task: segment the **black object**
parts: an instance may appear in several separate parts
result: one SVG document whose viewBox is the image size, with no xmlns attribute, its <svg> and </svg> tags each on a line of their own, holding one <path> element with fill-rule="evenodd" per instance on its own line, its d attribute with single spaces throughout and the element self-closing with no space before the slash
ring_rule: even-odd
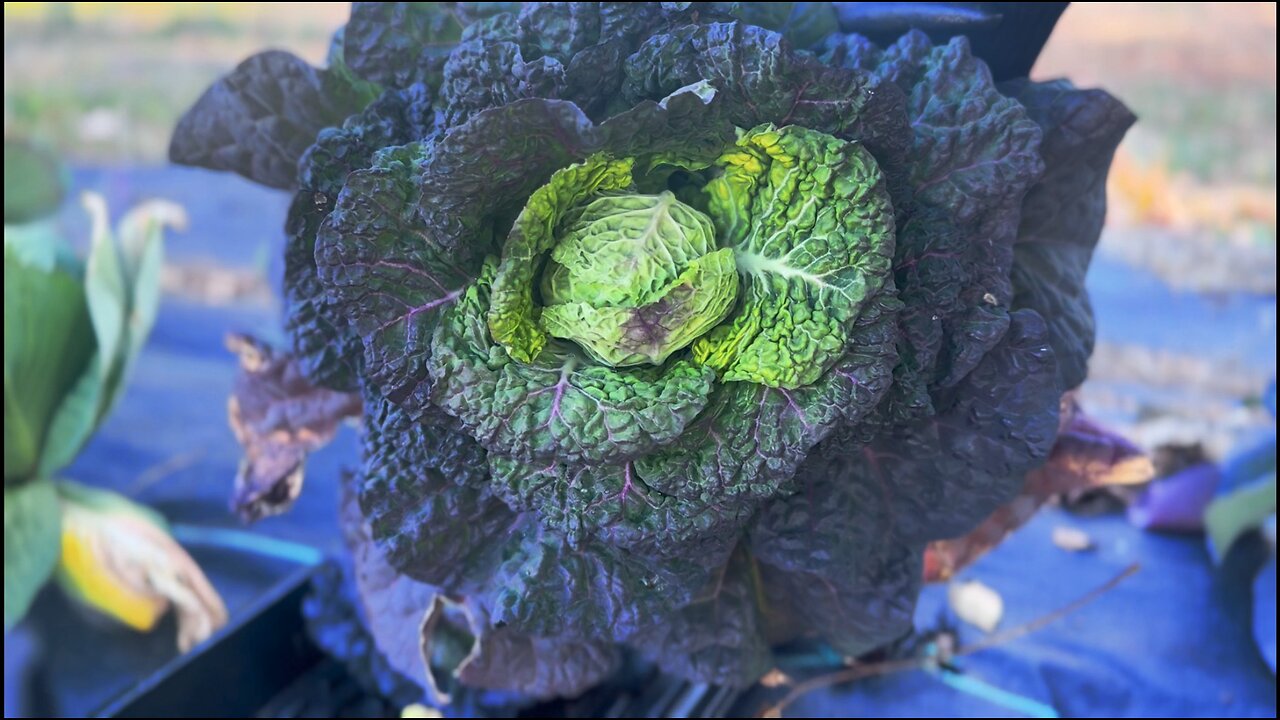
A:
<svg viewBox="0 0 1280 720">
<path fill-rule="evenodd" d="M 44 590 L 19 628 L 34 643 L 34 651 L 19 658 L 6 654 L 6 677 L 14 660 L 19 684 L 5 690 L 20 696 L 14 710 L 24 715 L 51 717 L 99 717 L 252 716 L 287 685 L 321 660 L 323 654 L 308 640 L 299 609 L 319 560 L 319 552 L 298 545 L 294 553 L 264 552 L 260 549 L 287 544 L 232 530 L 218 533 L 240 541 L 235 547 L 188 543 L 187 548 L 220 592 L 232 614 L 231 623 L 203 645 L 180 657 L 175 648 L 176 624 L 170 612 L 151 633 L 137 633 L 116 622 L 80 608 L 52 584 Z"/>
<path fill-rule="evenodd" d="M 252 717 L 284 688 L 321 659 L 321 653 L 307 638 L 299 609 L 315 568 L 298 568 L 257 602 L 250 612 L 224 634 L 220 640 L 180 658 L 101 710 L 100 715 L 110 717 Z"/>
<path fill-rule="evenodd" d="M 1048 39 L 1058 19 L 1069 4 L 1065 2 L 983 2 L 977 3 L 837 2 L 836 7 L 842 31 L 864 35 L 882 47 L 892 43 L 908 30 L 917 29 L 926 33 L 935 44 L 944 43 L 955 35 L 968 36 L 973 53 L 988 64 L 996 82 L 1027 76 Z"/>
</svg>

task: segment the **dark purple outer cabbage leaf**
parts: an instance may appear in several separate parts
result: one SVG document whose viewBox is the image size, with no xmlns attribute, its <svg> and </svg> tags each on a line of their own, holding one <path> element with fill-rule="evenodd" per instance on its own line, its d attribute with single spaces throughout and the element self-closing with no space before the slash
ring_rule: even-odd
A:
<svg viewBox="0 0 1280 720">
<path fill-rule="evenodd" d="M 938 47 L 914 31 L 886 49 L 837 31 L 830 4 L 644 3 L 356 3 L 323 71 L 275 50 L 254 56 L 209 89 L 177 126 L 170 153 L 175 162 L 227 170 L 296 194 L 286 225 L 286 321 L 297 355 L 312 381 L 365 397 L 365 466 L 358 487 L 356 562 L 373 634 L 401 674 L 546 697 L 575 693 L 611 673 L 625 644 L 691 680 L 745 685 L 772 667 L 771 646 L 799 636 L 820 636 L 849 656 L 866 652 L 909 631 L 926 542 L 964 534 L 1019 490 L 1027 472 L 1043 463 L 1056 438 L 1060 395 L 1083 381 L 1094 328 L 1083 279 L 1105 214 L 1104 182 L 1113 152 L 1134 116 L 1103 91 L 1022 80 L 998 86 L 962 37 Z M 743 129 L 768 124 L 803 127 L 863 146 L 878 164 L 896 228 L 891 266 L 849 327 L 844 350 L 815 383 L 797 389 L 711 380 L 704 403 L 683 415 L 659 391 L 675 380 L 681 352 L 661 368 L 634 371 L 636 398 L 566 418 L 559 403 L 598 395 L 599 367 L 473 363 L 498 351 L 481 322 L 491 279 L 488 268 L 529 197 L 558 171 L 592 156 L 714 158 Z M 615 439 L 627 424 L 656 429 Z M 584 445 L 599 422 L 615 430 Z M 425 649 L 431 668 L 412 668 Z"/>
</svg>

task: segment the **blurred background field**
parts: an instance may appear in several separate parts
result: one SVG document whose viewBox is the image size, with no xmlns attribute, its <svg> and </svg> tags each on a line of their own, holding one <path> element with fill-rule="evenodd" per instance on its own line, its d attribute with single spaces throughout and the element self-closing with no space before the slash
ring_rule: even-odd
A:
<svg viewBox="0 0 1280 720">
<path fill-rule="evenodd" d="M 322 64 L 332 31 L 344 23 L 349 9 L 346 3 L 19 3 L 4 4 L 5 44 L 5 132 L 47 140 L 75 163 L 160 164 L 166 162 L 167 140 L 178 117 L 212 81 L 252 53 L 267 47 L 289 50 L 314 63 Z"/>
<path fill-rule="evenodd" d="M 1067 75 L 1080 85 L 1105 87 L 1135 110 L 1140 120 L 1127 136 L 1112 172 L 1110 227 L 1126 229 L 1121 242 L 1113 233 L 1106 249 L 1154 270 L 1174 285 L 1206 290 L 1275 292 L 1276 164 L 1276 7 L 1274 3 L 1202 4 L 1103 4 L 1076 4 L 1066 11 L 1034 70 L 1039 79 Z"/>
</svg>

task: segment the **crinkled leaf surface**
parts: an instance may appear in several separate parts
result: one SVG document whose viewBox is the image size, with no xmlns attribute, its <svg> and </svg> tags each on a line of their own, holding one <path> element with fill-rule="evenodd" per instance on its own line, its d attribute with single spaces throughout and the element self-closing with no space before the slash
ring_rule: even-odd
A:
<svg viewBox="0 0 1280 720">
<path fill-rule="evenodd" d="M 498 14 L 469 26 L 445 65 L 441 96 L 447 101 L 446 119 L 451 124 L 461 123 L 476 113 L 529 97 L 571 100 L 593 118 L 600 119 L 604 110 L 614 102 L 622 76 L 622 63 L 645 33 L 661 24 L 665 16 L 656 3 L 525 3 L 518 13 Z"/>
<path fill-rule="evenodd" d="M 716 3 L 693 3 L 698 7 L 709 5 L 728 13 L 748 24 L 758 26 L 779 32 L 797 48 L 807 49 L 824 40 L 831 34 L 839 31 L 839 22 L 833 3 L 825 2 L 720 2 Z"/>
<path fill-rule="evenodd" d="M 345 318 L 332 309 L 331 302 L 320 283 L 315 264 L 315 240 L 320 226 L 332 207 L 332 199 L 321 193 L 303 190 L 295 195 L 288 212 L 285 228 L 284 287 L 283 301 L 287 311 L 285 326 L 291 340 L 293 352 L 309 377 L 318 384 L 342 391 L 351 391 L 357 389 L 356 370 L 362 358 L 363 348 L 359 337 L 352 332 Z"/>
<path fill-rule="evenodd" d="M 998 93 L 984 64 L 971 55 L 966 39 L 958 37 L 945 46 L 932 47 L 922 34 L 913 32 L 888 49 L 875 71 L 908 88 L 908 114 L 914 131 L 908 173 L 921 219 L 914 233 L 903 233 L 895 263 L 903 272 L 916 272 L 925 277 L 903 287 L 959 290 L 944 314 L 919 296 L 907 296 L 906 318 L 917 318 L 922 333 L 907 332 L 927 381 L 945 386 L 957 383 L 1006 332 L 1012 296 L 1009 274 L 1021 200 L 1044 167 L 1037 150 L 1042 135 L 1020 104 Z M 941 232 L 929 219 L 943 213 L 951 227 Z M 929 356 L 937 365 L 930 369 Z"/>
<path fill-rule="evenodd" d="M 489 574 L 517 516 L 503 503 L 484 490 L 485 452 L 467 435 L 440 418 L 429 424 L 414 421 L 407 413 L 383 398 L 371 397 L 366 400 L 366 453 L 363 482 L 359 490 L 360 505 L 371 527 L 372 538 L 385 558 L 397 569 L 422 582 L 454 588 L 470 588 Z"/>
<path fill-rule="evenodd" d="M 921 551 L 908 543 L 868 549 L 857 575 L 842 569 L 810 570 L 803 568 L 784 568 L 761 562 L 760 575 L 765 592 L 765 600 L 771 612 L 768 618 L 768 636 L 782 641 L 804 635 L 821 635 L 843 654 L 856 657 L 910 634 L 921 574 Z"/>
<path fill-rule="evenodd" d="M 581 639 L 608 637 L 621 642 L 642 628 L 663 621 L 670 609 L 684 605 L 710 576 L 706 569 L 695 562 L 659 559 L 622 551 L 592 541 L 571 547 L 560 535 L 542 529 L 529 517 L 512 538 L 513 550 L 503 559 L 480 601 L 495 624 L 508 624 L 524 632 L 541 636 L 563 636 Z"/>
<path fill-rule="evenodd" d="M 440 309 L 454 302 L 466 285 L 451 282 L 475 277 L 483 254 L 494 251 L 495 225 L 514 216 L 522 200 L 556 170 L 588 154 L 595 142 L 591 123 L 573 104 L 528 100 L 485 113 L 445 136 L 422 166 L 418 181 L 405 172 L 398 176 L 397 195 L 407 224 L 421 236 L 421 244 L 408 246 L 417 256 L 407 259 L 416 271 L 435 272 L 418 267 L 424 263 L 463 272 L 402 279 L 406 286 L 388 292 L 414 295 L 399 302 L 369 296 L 346 310 L 365 339 L 366 351 L 374 354 L 375 363 L 368 369 L 398 397 L 423 394 L 422 376 L 414 370 L 430 336 L 410 328 L 428 328 Z M 395 244 L 364 249 L 358 237 L 347 239 L 345 227 L 333 235 L 332 247 L 348 254 L 357 248 L 370 255 L 369 261 L 399 263 L 401 250 Z M 367 335 L 384 327 L 393 332 L 385 339 Z M 374 255 L 392 254 L 385 260 Z"/>
<path fill-rule="evenodd" d="M 747 381 L 770 387 L 794 389 L 812 385 L 844 351 L 847 336 L 863 305 L 879 291 L 888 276 L 893 245 L 892 209 L 873 159 L 858 145 L 805 129 L 762 126 L 749 131 L 718 162 L 724 172 L 707 184 L 708 209 L 723 243 L 733 248 L 736 265 L 744 277 L 743 299 L 731 322 L 715 329 L 693 346 L 694 360 L 716 369 L 724 381 Z"/>
<path fill-rule="evenodd" d="M 332 314 L 349 324 L 363 347 L 363 374 L 386 395 L 416 413 L 427 406 L 430 388 L 425 366 L 432 332 L 442 310 L 454 304 L 478 272 L 483 256 L 498 250 L 496 238 L 516 216 L 524 200 L 559 170 L 606 146 L 624 152 L 639 147 L 657 153 L 679 151 L 686 154 L 703 152 L 710 138 L 726 136 L 730 129 L 715 113 L 698 112 L 710 101 L 696 92 L 684 92 L 663 103 L 645 103 L 597 127 L 572 103 L 531 99 L 483 113 L 431 144 L 415 144 L 382 153 L 371 168 L 351 174 L 333 209 L 318 232 L 315 257 L 326 304 L 314 305 L 317 319 Z"/>
<path fill-rule="evenodd" d="M 336 311 L 343 313 L 365 344 L 363 366 L 368 378 L 386 396 L 398 401 L 414 396 L 416 406 L 425 403 L 424 366 L 429 340 L 441 309 L 455 303 L 475 271 L 469 259 L 442 248 L 437 235 L 423 223 L 417 204 L 419 168 L 429 154 L 426 147 L 413 143 L 378 154 L 371 168 L 351 173 L 335 207 L 318 231 L 316 243 L 316 268 Z"/>
<path fill-rule="evenodd" d="M 856 35 L 830 37 L 825 61 L 869 74 L 877 87 L 896 86 L 905 93 L 910 142 L 890 178 L 899 225 L 894 263 L 896 283 L 905 306 L 901 314 L 901 357 L 888 416 L 895 421 L 928 415 L 933 410 L 930 390 L 957 384 L 1007 332 L 1013 292 L 1010 277 L 1022 198 L 1044 169 L 1038 150 L 1042 133 L 1020 104 L 998 92 L 985 65 L 971 54 L 966 39 L 957 37 L 945 46 L 933 47 L 926 36 L 914 30 L 883 51 Z"/>
<path fill-rule="evenodd" d="M 490 464 L 495 491 L 512 507 L 537 513 L 540 523 L 564 535 L 574 545 L 594 538 L 628 552 L 690 560 L 711 568 L 727 559 L 734 538 L 726 533 L 736 519 L 725 503 L 663 493 L 651 488 L 641 476 L 636 463 L 598 464 L 551 462 L 528 463 L 490 455 Z"/>
<path fill-rule="evenodd" d="M 861 71 L 839 70 L 792 51 L 788 42 L 780 34 L 741 22 L 680 26 L 651 37 L 627 60 L 622 92 L 628 102 L 660 98 L 695 82 L 706 81 L 716 89 L 728 118 L 740 128 L 750 128 L 766 122 L 782 126 L 793 124 L 863 143 L 887 165 L 897 165 L 909 134 L 901 89 Z"/>
<path fill-rule="evenodd" d="M 494 483 L 510 505 L 538 512 L 543 522 L 575 539 L 595 537 L 636 552 L 691 559 L 710 566 L 724 561 L 733 546 L 731 529 L 741 525 L 765 499 L 792 488 L 793 475 L 809 449 L 822 439 L 843 419 L 855 421 L 871 411 L 887 390 L 894 357 L 893 315 L 884 309 L 885 302 L 864 315 L 851 336 L 851 350 L 816 386 L 793 391 L 733 382 L 716 388 L 704 412 L 672 443 L 634 461 L 615 464 L 551 462 L 522 463 L 491 456 Z"/>
<path fill-rule="evenodd" d="M 1058 431 L 1057 369 L 1044 322 L 1033 311 L 1023 310 L 1012 313 L 1010 328 L 1001 341 L 958 386 L 939 396 L 937 415 L 889 431 L 865 446 L 824 447 L 822 454 L 833 453 L 828 470 L 888 497 L 888 514 L 903 540 L 918 542 L 961 535 L 1018 492 L 1027 471 L 1045 461 Z"/>
<path fill-rule="evenodd" d="M 547 306 L 542 309 L 539 322 L 549 335 L 575 341 L 596 361 L 612 367 L 646 364 L 661 365 L 674 353 L 687 346 L 724 318 L 737 298 L 739 279 L 731 249 L 724 248 L 692 260 L 681 274 L 671 280 L 655 294 L 657 298 L 639 305 L 601 307 L 591 302 L 572 302 Z"/>
<path fill-rule="evenodd" d="M 896 638 L 910 629 L 915 597 L 920 580 L 920 540 L 899 532 L 891 494 L 873 482 L 861 481 L 865 468 L 850 469 L 853 464 L 844 453 L 855 452 L 837 437 L 819 449 L 797 473 L 802 486 L 798 492 L 769 504 L 756 518 L 749 530 L 749 549 L 758 563 L 769 608 L 770 635 L 784 637 L 812 633 L 827 637 L 841 652 L 855 656 Z M 903 476 L 903 482 L 912 483 L 914 476 Z"/>
<path fill-rule="evenodd" d="M 605 680 L 618 669 L 622 659 L 619 647 L 605 640 L 579 640 L 556 637 L 537 637 L 521 633 L 509 626 L 494 628 L 480 610 L 436 596 L 423 625 L 421 655 L 433 659 L 440 656 L 451 640 L 469 646 L 465 656 L 434 671 L 433 683 L 451 680 L 470 688 L 500 690 L 519 693 L 535 700 L 574 696 Z M 445 670 L 453 677 L 439 678 Z"/>
<path fill-rule="evenodd" d="M 763 579 L 753 561 L 745 552 L 738 551 L 716 572 L 711 580 L 682 607 L 663 621 L 639 633 L 630 641 L 652 660 L 662 663 L 668 671 L 699 682 L 742 686 L 755 681 L 772 667 L 773 660 L 764 620 L 765 609 L 761 607 Z"/>
<path fill-rule="evenodd" d="M 712 372 L 684 359 L 670 367 L 624 371 L 590 363 L 563 346 L 545 350 L 531 363 L 516 362 L 490 336 L 491 321 L 486 324 L 484 312 L 490 306 L 490 284 L 495 273 L 490 264 L 442 323 L 435 338 L 429 367 L 439 406 L 457 418 L 486 448 L 505 457 L 530 462 L 605 462 L 632 457 L 674 440 L 705 405 L 715 377 Z"/>
<path fill-rule="evenodd" d="M 1040 149 L 1047 171 L 1030 190 L 1023 201 L 1012 279 L 1015 291 L 1014 306 L 1035 309 L 1048 322 L 1050 341 L 1057 356 L 1063 390 L 1075 388 L 1083 382 L 1094 341 L 1094 322 L 1083 280 L 1100 234 L 1106 210 L 1106 177 L 1117 146 L 1136 117 L 1120 102 L 1101 90 L 1078 90 L 1065 81 L 1042 83 L 1015 81 L 1002 85 L 1002 90 L 1025 105 L 1030 118 L 1041 126 L 1044 137 Z"/>
<path fill-rule="evenodd" d="M 323 127 L 341 124 L 346 116 L 359 109 L 352 97 L 343 97 L 326 86 L 327 71 L 317 70 L 292 54 L 281 51 L 267 51 L 248 58 L 232 72 L 215 83 L 180 120 L 174 132 L 169 149 L 170 160 L 177 163 L 233 172 L 269 187 L 287 189 L 295 187 L 298 161 Z"/>
<path fill-rule="evenodd" d="M 603 195 L 575 207 L 571 223 L 566 220 L 542 273 L 540 326 L 551 336 L 573 340 L 598 362 L 613 367 L 643 364 L 660 365 L 673 353 L 688 345 L 724 318 L 737 297 L 738 277 L 732 248 L 716 248 L 715 228 L 708 217 L 678 199 L 669 189 L 655 194 Z"/>
<path fill-rule="evenodd" d="M 334 308 L 318 277 L 315 258 L 315 245 L 319 227 L 328 216 L 350 173 L 370 166 L 374 153 L 382 148 L 424 139 L 433 133 L 434 118 L 428 91 L 422 84 L 400 90 L 390 89 L 358 114 L 347 119 L 341 128 L 325 128 L 301 159 L 299 167 L 299 192 L 295 195 L 286 220 L 284 296 L 286 330 L 292 339 L 294 353 L 306 372 L 317 383 L 340 391 L 356 390 L 355 373 L 361 362 L 362 346 L 359 338 L 350 328 L 346 318 Z"/>
<path fill-rule="evenodd" d="M 964 536 L 930 543 L 925 554 L 925 581 L 930 582 L 947 580 L 1003 541 L 1008 535 L 1031 519 L 1043 504 L 1059 494 L 1081 492 L 1092 488 L 1147 483 L 1155 477 L 1156 472 L 1149 457 L 1128 440 L 1096 423 L 1079 407 L 1074 393 L 1066 393 L 1060 403 L 1059 432 L 1046 464 L 1028 472 L 1024 487 L 1017 497 L 1004 504 Z"/>
<path fill-rule="evenodd" d="M 429 81 L 439 74 L 443 60 L 459 39 L 466 21 L 452 5 L 463 5 L 467 3 L 407 2 L 396 3 L 370 2 L 355 2 L 343 37 L 344 58 L 353 73 L 369 81 L 386 86 L 405 87 L 417 82 Z"/>
<path fill-rule="evenodd" d="M 534 191 L 516 220 L 502 250 L 502 258 L 493 278 L 488 323 L 494 339 L 516 360 L 526 363 L 537 357 L 547 343 L 547 334 L 536 321 L 534 302 L 535 275 L 542 265 L 543 256 L 550 252 L 556 241 L 554 231 L 569 210 L 594 196 L 628 189 L 632 183 L 632 160 L 597 155 L 555 173 L 547 184 Z"/>
</svg>

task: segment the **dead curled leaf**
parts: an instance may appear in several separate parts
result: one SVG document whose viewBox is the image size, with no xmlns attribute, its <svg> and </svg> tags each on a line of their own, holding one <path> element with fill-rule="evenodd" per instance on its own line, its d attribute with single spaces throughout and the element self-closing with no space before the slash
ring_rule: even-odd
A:
<svg viewBox="0 0 1280 720">
<path fill-rule="evenodd" d="M 1060 424 L 1058 438 L 1045 465 L 1029 473 L 1021 494 L 999 508 L 981 524 L 965 536 L 931 543 L 925 551 L 925 582 L 945 581 L 975 561 L 1032 518 L 1043 504 L 1057 495 L 1106 486 L 1132 485 L 1150 481 L 1156 474 L 1150 459 L 1133 443 L 1096 423 L 1081 409 L 1074 390 L 1063 395 L 1060 405 Z"/>
<path fill-rule="evenodd" d="M 226 347 L 239 357 L 240 371 L 228 402 L 228 416 L 231 427 L 244 452 L 236 479 L 231 508 L 247 523 L 286 511 L 297 498 L 301 490 L 306 455 L 331 441 L 343 419 L 360 415 L 361 405 L 359 394 L 338 392 L 312 385 L 303 374 L 292 355 L 277 351 L 264 342 L 246 334 L 230 333 L 225 340 Z"/>
<path fill-rule="evenodd" d="M 130 511 L 123 498 L 114 505 L 96 507 L 64 498 L 62 505 L 63 519 L 62 557 L 59 569 L 59 581 L 76 598 L 140 631 L 149 631 L 171 606 L 177 615 L 177 645 L 180 652 L 186 652 L 226 624 L 228 615 L 223 601 L 194 560 L 166 531 L 141 512 Z"/>
</svg>

